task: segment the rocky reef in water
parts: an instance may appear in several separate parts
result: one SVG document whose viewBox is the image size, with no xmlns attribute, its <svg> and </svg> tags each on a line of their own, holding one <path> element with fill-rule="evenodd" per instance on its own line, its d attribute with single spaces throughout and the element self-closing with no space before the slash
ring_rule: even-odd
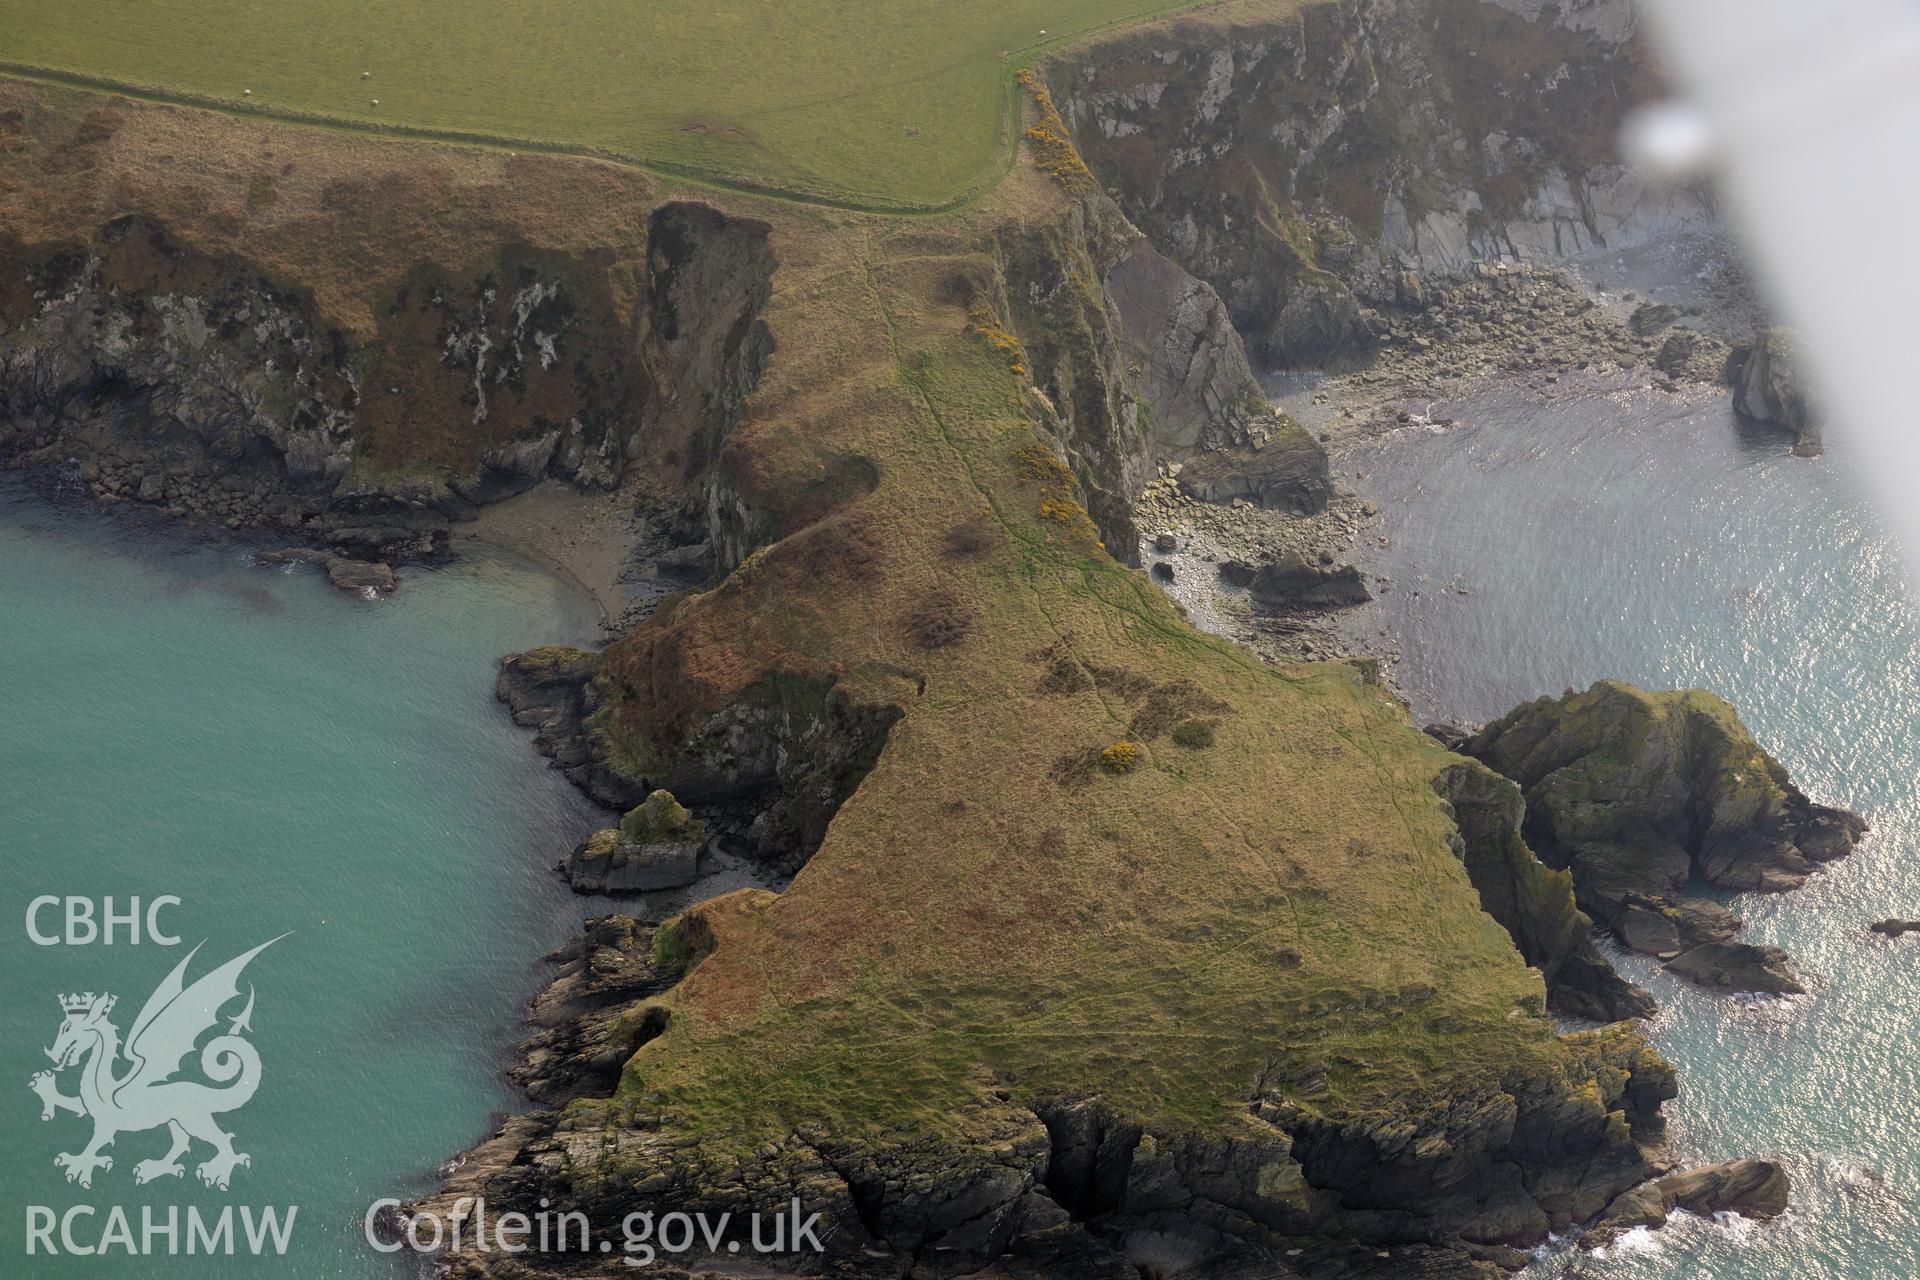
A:
<svg viewBox="0 0 1920 1280">
<path fill-rule="evenodd" d="M 1601 680 L 1586 691 L 1525 703 L 1455 746 L 1518 785 L 1525 798 L 1525 837 L 1545 862 L 1570 873 L 1580 905 L 1634 950 L 1658 957 L 1682 977 L 1717 990 L 1795 993 L 1803 990 L 1780 949 L 1735 940 L 1741 923 L 1723 905 L 1687 892 L 1692 883 L 1733 890 L 1778 892 L 1798 888 L 1822 864 L 1847 855 L 1867 827 L 1855 813 L 1814 803 L 1793 784 L 1783 766 L 1758 745 L 1727 701 L 1703 689 L 1650 693 L 1621 682 Z"/>
<path fill-rule="evenodd" d="M 1775 1161 L 1742 1158 L 1670 1174 L 1626 1192 L 1609 1206 L 1599 1223 L 1582 1234 L 1580 1244 L 1584 1249 L 1604 1248 L 1635 1227 L 1663 1227 L 1674 1211 L 1683 1211 L 1703 1217 L 1732 1212 L 1754 1220 L 1769 1220 L 1787 1211 L 1791 1183 L 1785 1168 Z"/>
</svg>

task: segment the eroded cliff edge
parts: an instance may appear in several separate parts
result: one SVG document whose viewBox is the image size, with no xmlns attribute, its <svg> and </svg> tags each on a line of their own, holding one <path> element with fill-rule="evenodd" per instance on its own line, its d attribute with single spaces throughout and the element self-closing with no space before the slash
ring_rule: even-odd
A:
<svg viewBox="0 0 1920 1280">
<path fill-rule="evenodd" d="M 723 556 L 768 535 L 782 513 L 750 508 L 717 481 L 716 453 L 770 350 L 759 318 L 774 265 L 767 223 L 657 196 L 592 166 L 367 144 L 329 146 L 301 130 L 263 129 L 242 137 L 212 115 L 11 84 L 0 85 L 0 458 L 108 502 L 145 502 L 179 516 L 397 560 L 444 554 L 448 523 L 548 478 L 589 490 L 613 489 L 637 475 L 709 512 Z M 582 214 L 617 199 L 623 210 L 611 225 L 587 226 Z"/>
</svg>

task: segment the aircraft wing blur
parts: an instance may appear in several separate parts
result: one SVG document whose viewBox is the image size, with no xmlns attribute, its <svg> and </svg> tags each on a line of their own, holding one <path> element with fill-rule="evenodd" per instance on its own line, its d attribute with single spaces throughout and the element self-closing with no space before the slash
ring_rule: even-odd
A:
<svg viewBox="0 0 1920 1280">
<path fill-rule="evenodd" d="M 1920 553 L 1920 433 L 1915 427 L 1920 340 L 1920 0 L 1642 0 L 1648 29 L 1684 97 L 1697 109 L 1696 125 L 1731 225 L 1745 242 L 1785 321 L 1805 332 L 1818 394 L 1827 408 L 1829 442 L 1843 438 L 1863 458 L 1882 505 L 1912 557 Z"/>
</svg>

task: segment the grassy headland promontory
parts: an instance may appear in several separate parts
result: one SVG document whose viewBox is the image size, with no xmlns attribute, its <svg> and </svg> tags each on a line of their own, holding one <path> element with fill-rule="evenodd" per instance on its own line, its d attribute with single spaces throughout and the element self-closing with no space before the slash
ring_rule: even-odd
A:
<svg viewBox="0 0 1920 1280">
<path fill-rule="evenodd" d="M 835 1219 L 834 1265 L 892 1274 L 1009 1265 L 1052 1274 L 1205 1273 L 1256 1260 L 1271 1275 L 1389 1261 L 1402 1274 L 1477 1274 L 1522 1260 L 1513 1247 L 1587 1220 L 1663 1168 L 1658 1143 L 1673 1074 L 1629 1023 L 1562 1034 L 1541 971 L 1580 940 L 1572 887 L 1513 838 L 1498 787 L 1435 788 L 1462 760 L 1419 731 L 1365 662 L 1275 665 L 1195 629 L 1136 568 L 1133 505 L 1158 463 L 1225 447 L 1266 455 L 1274 500 L 1308 511 L 1332 489 L 1323 455 L 1297 425 L 1267 413 L 1222 297 L 1176 243 L 1150 244 L 1082 163 L 1070 132 L 1101 117 L 1056 106 L 1067 62 L 1020 87 L 1017 162 L 960 209 L 910 218 L 705 188 L 595 160 L 391 140 L 11 81 L 0 86 L 0 303 L 7 455 L 94 492 L 395 554 L 438 555 L 447 521 L 545 480 L 648 496 L 696 580 L 603 651 L 538 651 L 505 664 L 502 691 L 568 776 L 622 810 L 665 787 L 730 848 L 794 875 L 787 889 L 714 898 L 659 929 L 608 923 L 581 944 L 526 1080 L 549 1109 L 512 1121 L 459 1175 L 502 1209 L 546 1200 L 614 1221 L 631 1205 L 749 1209 L 799 1196 Z M 911 23 L 858 40 L 806 5 L 727 40 L 710 25 L 673 27 L 631 76 L 667 115 L 606 115 L 696 167 L 799 190 L 939 202 L 992 168 L 1009 22 L 1082 31 L 1138 15 L 1095 3 L 978 10 L 976 76 L 863 77 L 895 43 L 927 57 Z M 495 132 L 498 110 L 538 108 L 540 130 L 585 120 L 607 66 L 585 8 L 525 43 L 596 61 L 529 98 L 417 52 L 449 26 L 389 31 L 397 106 L 419 121 Z M 1202 110 L 1215 80 L 1328 32 L 1370 51 L 1372 7 L 1249 3 L 1153 29 L 1169 100 Z M 231 40 L 93 72 L 202 90 L 263 50 L 240 23 Z M 765 117 L 702 98 L 764 44 Z M 312 74 L 357 79 L 362 54 L 312 15 Z M 1552 917 L 1557 950 L 1521 952 L 1501 894 Z M 1327 222 L 1315 261 L 1344 252 Z M 315 102 L 336 90 L 287 74 Z"/>
</svg>

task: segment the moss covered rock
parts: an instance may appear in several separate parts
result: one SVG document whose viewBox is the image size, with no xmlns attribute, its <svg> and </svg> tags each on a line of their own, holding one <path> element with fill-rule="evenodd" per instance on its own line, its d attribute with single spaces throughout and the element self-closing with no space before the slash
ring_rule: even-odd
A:
<svg viewBox="0 0 1920 1280">
<path fill-rule="evenodd" d="M 1622 979 L 1593 944 L 1591 919 L 1576 906 L 1573 879 L 1566 871 L 1548 868 L 1527 846 L 1520 832 L 1525 805 L 1517 785 L 1478 762 L 1462 762 L 1442 770 L 1433 785 L 1452 810 L 1458 830 L 1456 849 L 1488 914 L 1504 927 L 1527 962 L 1541 971 L 1547 983 L 1550 1007 L 1566 1015 L 1604 1021 L 1649 1016 L 1656 1010 L 1648 993 Z"/>
<path fill-rule="evenodd" d="M 576 892 L 618 894 L 680 888 L 692 883 L 698 876 L 698 861 L 706 828 L 666 790 L 657 789 L 625 815 L 619 827 L 596 830 L 581 843 L 561 869 Z"/>
<path fill-rule="evenodd" d="M 1783 766 L 1758 745 L 1727 701 L 1703 689 L 1651 693 L 1618 681 L 1600 681 L 1586 691 L 1526 703 L 1467 739 L 1458 749 L 1514 780 L 1526 796 L 1525 836 L 1548 864 L 1571 871 L 1580 905 L 1635 947 L 1676 960 L 1704 947 L 1715 947 L 1676 969 L 1708 986 L 1737 990 L 1785 990 L 1793 985 L 1777 955 L 1762 965 L 1722 945 L 1738 925 L 1725 911 L 1677 896 L 1693 878 L 1733 890 L 1784 891 L 1799 887 L 1820 863 L 1846 855 L 1867 827 L 1858 814 L 1814 803 L 1793 784 Z M 1712 963 L 1717 956 L 1739 961 L 1728 965 Z M 1747 981 L 1764 971 L 1764 983 Z"/>
<path fill-rule="evenodd" d="M 654 789 L 643 802 L 629 811 L 622 820 L 619 830 L 630 842 L 641 844 L 700 839 L 704 833 L 704 825 L 695 819 L 686 807 L 678 803 L 672 793 L 663 789 Z"/>
</svg>

